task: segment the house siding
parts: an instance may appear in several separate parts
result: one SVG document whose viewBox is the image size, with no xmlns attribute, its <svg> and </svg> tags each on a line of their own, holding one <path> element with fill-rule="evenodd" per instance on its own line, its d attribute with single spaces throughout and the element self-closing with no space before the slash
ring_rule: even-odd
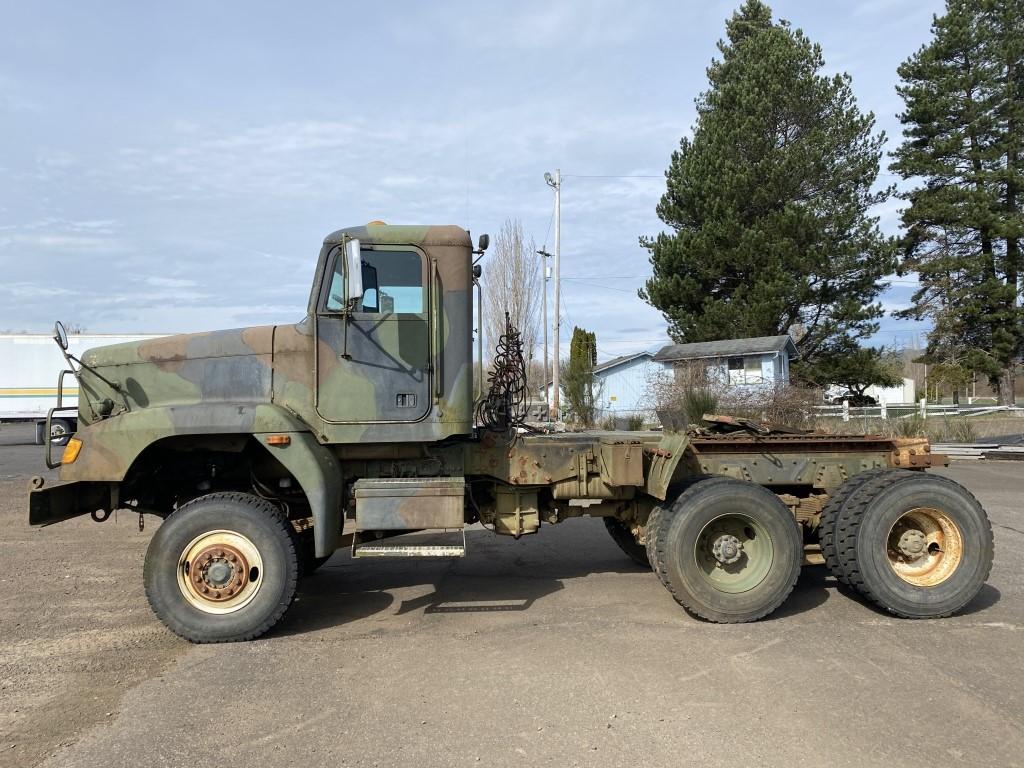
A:
<svg viewBox="0 0 1024 768">
<path fill-rule="evenodd" d="M 626 416 L 640 413 L 647 414 L 653 411 L 653 403 L 651 393 L 651 383 L 659 374 L 663 374 L 670 366 L 652 361 L 650 353 L 645 353 L 634 358 L 626 360 L 615 366 L 595 372 L 595 378 L 598 383 L 595 400 L 598 419 L 608 416 Z M 553 387 L 549 384 L 547 388 L 549 399 L 553 394 Z"/>
<path fill-rule="evenodd" d="M 652 362 L 648 356 L 629 361 L 606 371 L 599 372 L 596 376 L 601 384 L 597 399 L 598 408 L 603 414 L 632 413 L 652 408 L 649 391 L 652 377 L 665 368 L 661 364 Z"/>
</svg>

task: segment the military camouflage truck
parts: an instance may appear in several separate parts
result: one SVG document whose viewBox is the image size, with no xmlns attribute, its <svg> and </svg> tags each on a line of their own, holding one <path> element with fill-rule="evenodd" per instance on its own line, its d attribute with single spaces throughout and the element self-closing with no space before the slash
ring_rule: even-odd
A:
<svg viewBox="0 0 1024 768">
<path fill-rule="evenodd" d="M 945 461 L 924 440 L 776 432 L 730 419 L 710 419 L 701 430 L 673 431 L 552 433 L 527 429 L 507 415 L 515 366 L 500 368 L 487 385 L 473 361 L 474 293 L 481 276 L 469 233 L 457 226 L 390 226 L 374 223 L 333 233 L 322 243 L 305 319 L 298 323 L 176 336 L 97 348 L 67 361 L 79 387 L 78 430 L 57 459 L 47 454 L 48 465 L 61 467 L 59 484 L 34 477 L 29 497 L 30 523 L 39 527 L 86 514 L 100 522 L 119 509 L 163 519 L 148 547 L 143 574 L 146 593 L 154 612 L 172 631 L 193 642 L 244 641 L 264 634 L 286 614 L 298 584 L 343 545 L 355 558 L 464 556 L 465 528 L 478 523 L 497 534 L 521 537 L 580 516 L 601 517 L 615 543 L 633 560 L 651 569 L 681 607 L 711 622 L 747 622 L 767 616 L 788 598 L 806 558 L 821 557 L 838 579 L 894 615 L 910 618 L 942 617 L 965 607 L 988 577 L 993 555 L 991 528 L 982 507 L 961 485 L 924 471 Z"/>
</svg>

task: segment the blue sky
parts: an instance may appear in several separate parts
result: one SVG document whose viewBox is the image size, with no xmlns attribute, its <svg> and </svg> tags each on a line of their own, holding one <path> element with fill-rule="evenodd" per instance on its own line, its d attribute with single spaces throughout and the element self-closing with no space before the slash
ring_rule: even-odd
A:
<svg viewBox="0 0 1024 768">
<path fill-rule="evenodd" d="M 602 359 L 666 342 L 662 316 L 635 296 L 651 267 L 637 238 L 662 229 L 654 212 L 671 152 L 694 123 L 693 99 L 706 85 L 705 71 L 736 2 L 489 2 L 269 3 L 253 2 L 93 3 L 5 2 L 0 47 L 0 329 L 44 331 L 60 316 L 97 332 L 186 331 L 298 320 L 302 316 L 320 242 L 331 230 L 379 218 L 391 223 L 457 223 L 477 233 L 496 231 L 506 217 L 519 217 L 538 243 L 553 247 L 552 196 L 542 173 L 562 168 L 563 339 L 576 323 L 596 331 Z M 943 8 L 938 0 L 865 0 L 858 2 L 775 2 L 772 9 L 823 45 L 828 71 L 849 70 L 862 109 L 874 111 L 892 146 L 900 134 L 895 67 L 928 39 L 931 16 Z M 876 343 L 910 342 L 921 326 L 886 317 Z M 883 297 L 887 308 L 907 307 L 913 286 L 904 280 Z M 896 233 L 899 204 L 894 200 L 878 211 L 885 231 Z"/>
</svg>

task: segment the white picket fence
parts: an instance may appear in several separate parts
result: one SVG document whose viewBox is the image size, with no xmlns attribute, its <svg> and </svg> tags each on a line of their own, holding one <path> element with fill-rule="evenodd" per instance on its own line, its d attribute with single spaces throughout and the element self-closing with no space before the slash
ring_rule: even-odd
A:
<svg viewBox="0 0 1024 768">
<path fill-rule="evenodd" d="M 907 418 L 917 415 L 924 419 L 938 417 L 973 417 L 997 413 L 1002 413 L 1024 418 L 1024 408 L 1016 406 L 929 404 L 923 399 L 918 403 L 889 404 L 861 407 L 850 407 L 847 401 L 837 405 L 826 405 L 818 406 L 814 409 L 822 416 L 841 418 L 845 422 L 855 419 L 890 419 Z"/>
</svg>

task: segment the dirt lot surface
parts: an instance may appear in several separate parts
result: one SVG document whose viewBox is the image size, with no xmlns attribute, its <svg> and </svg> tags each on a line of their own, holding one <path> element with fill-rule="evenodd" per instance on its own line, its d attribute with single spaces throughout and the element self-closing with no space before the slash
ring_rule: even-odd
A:
<svg viewBox="0 0 1024 768">
<path fill-rule="evenodd" d="M 43 463 L 27 429 L 0 429 L 0 766 L 360 765 L 365 766 L 663 766 L 683 764 L 821 766 L 1024 765 L 1024 574 L 1024 467 L 1017 463 L 959 463 L 944 472 L 976 492 L 995 523 L 996 563 L 989 584 L 963 614 L 946 620 L 915 622 L 892 619 L 838 589 L 824 568 L 806 568 L 792 597 L 770 620 L 750 625 L 716 626 L 689 618 L 650 574 L 620 554 L 598 520 L 571 521 L 518 541 L 472 530 L 467 559 L 455 562 L 354 562 L 342 552 L 302 585 L 298 602 L 272 635 L 248 644 L 192 647 L 165 631 L 148 609 L 141 585 L 141 561 L 155 522 L 139 533 L 136 518 L 123 514 L 100 525 L 82 519 L 35 531 L 28 528 L 24 488 Z"/>
</svg>

